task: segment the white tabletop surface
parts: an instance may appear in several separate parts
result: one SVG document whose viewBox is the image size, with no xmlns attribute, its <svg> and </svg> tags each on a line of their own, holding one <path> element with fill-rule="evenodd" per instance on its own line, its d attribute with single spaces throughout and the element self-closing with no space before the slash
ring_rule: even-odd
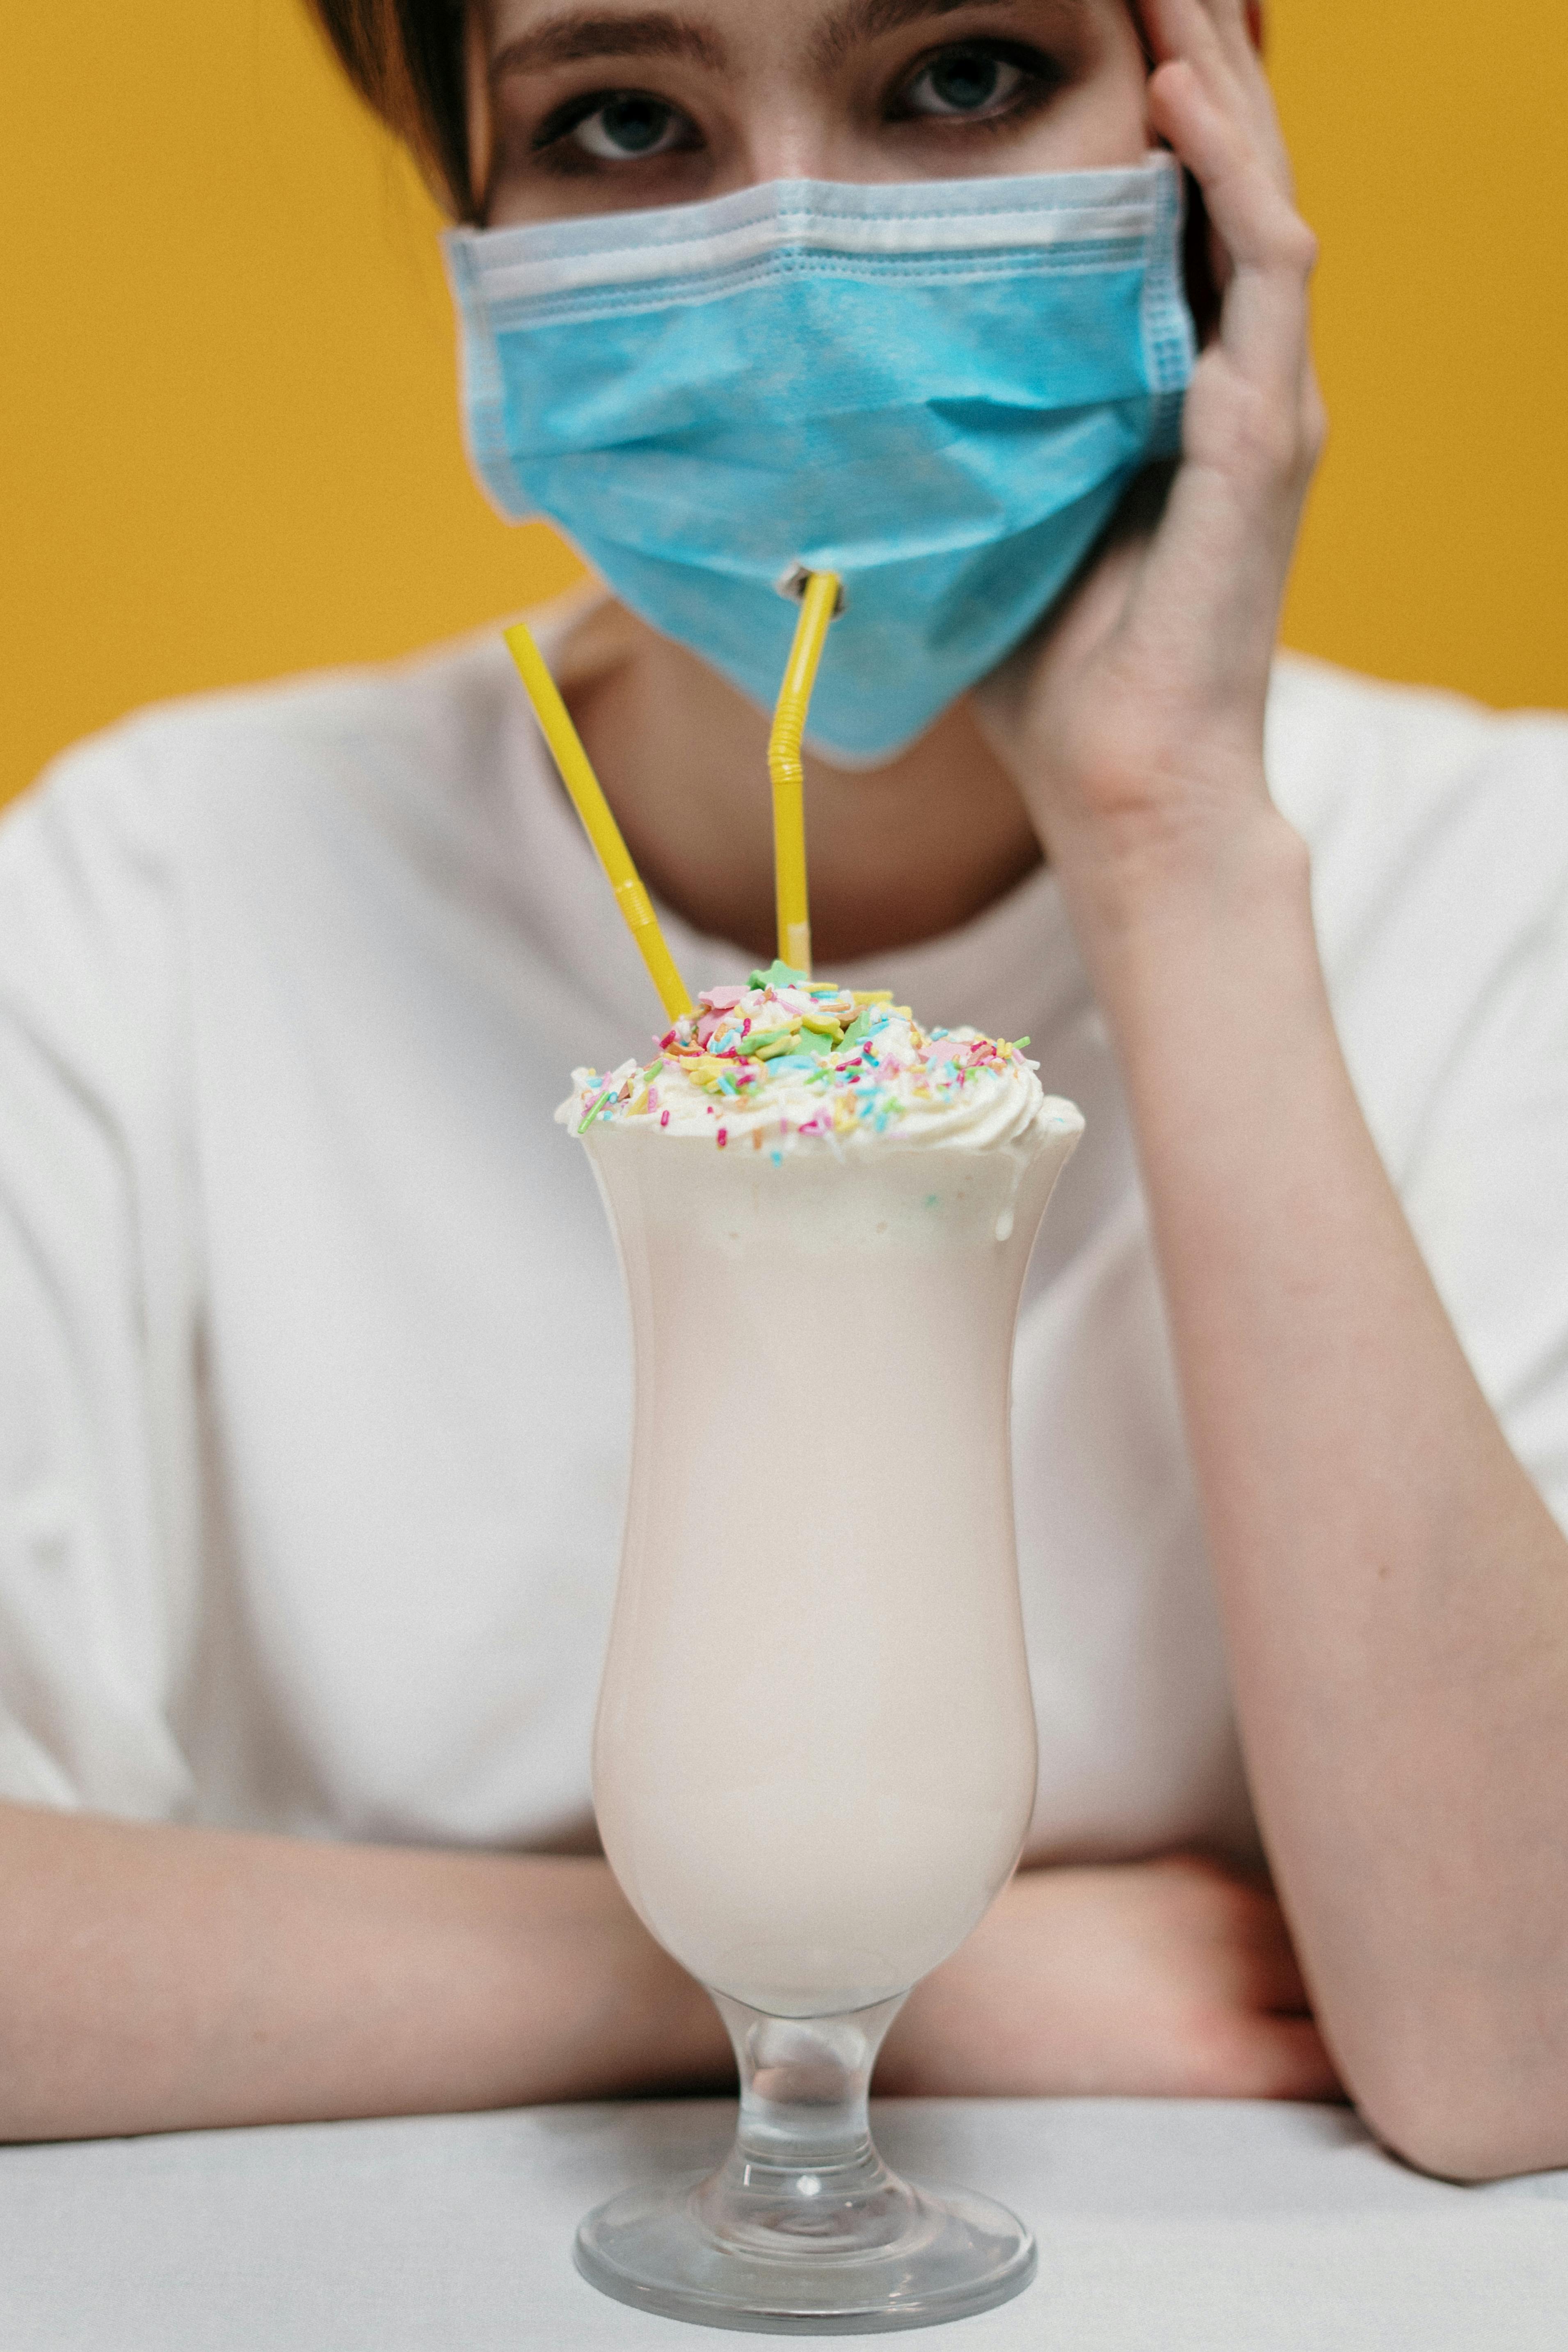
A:
<svg viewBox="0 0 1568 2352">
<path fill-rule="evenodd" d="M 608 2302 L 577 2278 L 569 2259 L 573 2231 L 584 2210 L 638 2177 L 715 2161 L 726 2145 L 734 2110 L 720 2102 L 584 2105 L 478 2116 L 274 2128 L 0 2150 L 0 2352 L 642 2352 L 724 2339 Z M 1345 2111 L 1215 2102 L 886 2102 L 876 2110 L 879 2145 L 900 2169 L 999 2194 L 1033 2224 L 1041 2246 L 1038 2281 L 1012 2305 L 924 2336 L 978 2352 L 1568 2352 L 1568 2172 L 1466 2190 L 1420 2178 L 1380 2153 Z"/>
</svg>

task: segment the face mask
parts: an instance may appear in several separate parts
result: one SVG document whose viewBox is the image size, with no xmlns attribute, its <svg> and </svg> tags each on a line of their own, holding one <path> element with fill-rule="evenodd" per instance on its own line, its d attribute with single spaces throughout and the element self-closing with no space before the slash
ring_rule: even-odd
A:
<svg viewBox="0 0 1568 2352">
<path fill-rule="evenodd" d="M 813 706 L 812 740 L 829 755 L 855 762 L 886 760 L 1017 645 L 1067 585 L 1141 467 L 1174 451 L 1194 347 L 1181 270 L 1182 178 L 1173 158 L 1131 169 L 900 185 L 780 182 L 699 205 L 512 229 L 453 232 L 445 242 L 461 325 L 467 431 L 477 471 L 503 516 L 545 515 L 563 527 L 618 595 L 654 627 L 694 650 L 765 709 L 777 693 L 796 615 L 776 591 L 797 564 L 840 573 L 847 606 L 830 634 Z"/>
</svg>

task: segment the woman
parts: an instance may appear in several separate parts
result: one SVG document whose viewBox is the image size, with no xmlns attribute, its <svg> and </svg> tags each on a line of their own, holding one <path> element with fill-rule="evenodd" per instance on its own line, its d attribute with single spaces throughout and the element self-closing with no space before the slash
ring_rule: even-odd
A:
<svg viewBox="0 0 1568 2352">
<path fill-rule="evenodd" d="M 1141 497 L 1042 630 L 880 765 L 811 769 L 814 920 L 821 965 L 895 983 L 928 1015 L 1031 1033 L 1047 1080 L 1089 1117 L 1026 1299 L 1017 1368 L 1020 1549 L 1043 1747 L 1040 1799 L 1022 1872 L 967 1947 L 912 1995 L 887 2048 L 886 2088 L 1350 2096 L 1413 2161 L 1465 2179 L 1568 2161 L 1568 1873 L 1556 1827 L 1568 1709 L 1568 1451 L 1565 1014 L 1568 732 L 1272 662 L 1280 593 L 1321 426 L 1305 331 L 1311 258 L 1241 0 L 790 0 L 645 13 L 634 0 L 319 7 L 342 58 L 471 218 L 493 227 L 705 202 L 781 178 L 893 184 L 1133 166 L 1163 143 L 1203 194 L 1216 303 L 1163 505 Z M 154 714 L 73 755 L 0 835 L 0 1847 L 6 1867 L 0 2131 L 27 2137 L 496 2104 L 710 2081 L 725 2055 L 707 2000 L 646 1938 L 592 1848 L 585 1738 L 614 1569 L 627 1381 L 613 1263 L 582 1165 L 548 1120 L 571 1061 L 617 1062 L 647 1020 L 646 988 L 549 774 L 500 649 L 488 639 L 396 672 L 330 679 Z M 769 941 L 772 877 L 757 709 L 690 646 L 600 601 L 547 628 L 563 686 L 694 985 L 726 977 Z"/>
</svg>

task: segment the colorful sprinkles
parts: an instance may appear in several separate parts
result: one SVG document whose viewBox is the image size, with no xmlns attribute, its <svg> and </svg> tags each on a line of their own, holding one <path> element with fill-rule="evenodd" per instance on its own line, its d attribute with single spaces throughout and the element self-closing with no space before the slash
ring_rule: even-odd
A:
<svg viewBox="0 0 1568 2352">
<path fill-rule="evenodd" d="M 909 1007 L 893 1005 L 889 991 L 854 991 L 807 977 L 777 961 L 746 984 L 704 991 L 693 1013 L 680 1016 L 658 1042 L 658 1055 L 645 1066 L 628 1062 L 610 1074 L 577 1071 L 570 1124 L 579 1136 L 598 1120 L 649 1116 L 668 1129 L 671 1108 L 660 1091 L 695 1088 L 718 1124 L 715 1142 L 725 1148 L 736 1116 L 779 1111 L 766 1121 L 773 1159 L 794 1136 L 839 1139 L 858 1131 L 881 1133 L 911 1112 L 953 1106 L 973 1087 L 1036 1067 L 1024 1057 L 1029 1040 L 994 1040 L 970 1030 L 921 1029 Z M 751 1126 L 751 1141 L 760 1150 L 764 1140 L 761 1123 Z"/>
</svg>

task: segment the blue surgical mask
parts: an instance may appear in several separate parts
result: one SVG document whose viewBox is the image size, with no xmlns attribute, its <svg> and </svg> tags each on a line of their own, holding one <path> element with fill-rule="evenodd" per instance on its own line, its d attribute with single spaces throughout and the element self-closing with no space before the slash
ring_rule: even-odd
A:
<svg viewBox="0 0 1568 2352">
<path fill-rule="evenodd" d="M 770 708 L 784 669 L 795 614 L 776 591 L 797 564 L 841 574 L 847 607 L 830 635 L 813 705 L 811 740 L 831 756 L 859 763 L 894 755 L 1018 643 L 1068 584 L 1141 467 L 1174 451 L 1194 345 L 1181 276 L 1183 182 L 1174 160 L 1157 154 L 1140 168 L 896 185 L 780 182 L 699 205 L 448 236 L 446 252 L 461 321 L 467 429 L 476 469 L 503 516 L 544 515 L 561 526 L 627 605 Z"/>
</svg>

